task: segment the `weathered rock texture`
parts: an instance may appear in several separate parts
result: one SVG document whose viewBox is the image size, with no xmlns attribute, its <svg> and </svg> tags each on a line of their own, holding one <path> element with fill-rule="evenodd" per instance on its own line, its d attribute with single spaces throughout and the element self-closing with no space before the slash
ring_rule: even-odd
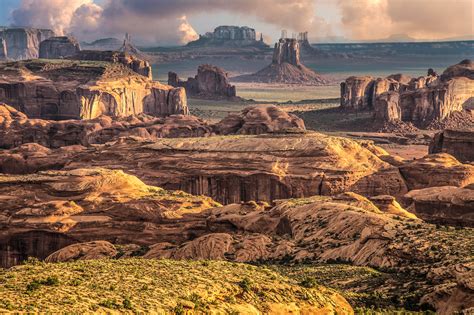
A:
<svg viewBox="0 0 474 315">
<path fill-rule="evenodd" d="M 346 261 L 355 265 L 390 268 L 401 274 L 417 275 L 412 279 L 423 295 L 431 297 L 430 304 L 438 308 L 440 299 L 430 296 L 442 285 L 466 288 L 450 271 L 457 266 L 467 266 L 474 246 L 474 235 L 467 230 L 451 230 L 441 229 L 417 219 L 385 213 L 367 199 L 354 193 L 277 201 L 275 206 L 252 202 L 221 207 L 210 198 L 193 196 L 179 192 L 172 193 L 157 187 L 148 186 L 136 178 L 122 172 L 103 169 L 78 169 L 67 171 L 53 171 L 24 176 L 0 175 L 0 256 L 3 267 L 15 264 L 31 255 L 50 261 L 61 261 L 105 257 L 117 257 L 116 245 L 134 244 L 139 246 L 134 255 L 150 258 L 195 259 L 217 259 L 241 262 L 272 261 L 310 261 L 319 262 Z M 450 307 L 456 311 L 472 307 L 472 291 L 463 290 L 464 296 L 457 292 L 447 292 L 442 299 L 465 297 L 464 302 L 451 302 Z M 42 236 L 41 247 L 37 242 L 38 235 Z M 449 241 L 456 250 L 445 244 Z"/>
<path fill-rule="evenodd" d="M 34 59 L 39 57 L 39 47 L 41 42 L 55 35 L 53 31 L 46 29 L 24 28 L 0 28 L 0 38 L 3 38 L 6 44 L 6 54 L 8 58 L 13 60 Z"/>
<path fill-rule="evenodd" d="M 299 42 L 295 39 L 280 39 L 275 45 L 271 64 L 265 68 L 253 74 L 240 76 L 233 78 L 234 81 L 247 82 L 281 83 L 294 84 L 299 84 L 318 85 L 327 84 L 329 81 L 325 78 L 312 70 L 304 66 L 300 61 L 300 49 Z"/>
<path fill-rule="evenodd" d="M 150 79 L 152 79 L 152 70 L 151 66 L 149 62 L 135 55 L 131 54 L 126 51 L 103 51 L 87 50 L 83 50 L 76 53 L 71 59 L 81 60 L 96 61 L 104 61 L 114 63 L 119 63 L 129 68 L 133 71 Z"/>
<path fill-rule="evenodd" d="M 409 209 L 419 217 L 426 221 L 441 224 L 447 224 L 459 226 L 467 226 L 474 227 L 474 190 L 467 188 L 462 188 L 454 186 L 442 186 L 440 187 L 434 187 L 410 191 L 405 197 L 411 205 Z"/>
<path fill-rule="evenodd" d="M 157 116 L 165 116 L 175 114 L 188 114 L 186 95 L 183 88 L 176 88 L 158 83 L 134 72 L 120 63 L 114 63 L 94 61 L 54 60 L 50 61 L 38 60 L 3 63 L 0 67 L 0 102 L 4 102 L 24 113 L 31 118 L 56 119 L 92 119 L 101 115 L 122 116 L 145 113 Z"/>
<path fill-rule="evenodd" d="M 39 58 L 52 59 L 60 59 L 76 55 L 81 49 L 79 44 L 75 38 L 70 36 L 62 36 L 58 37 L 51 37 L 41 42 L 39 48 Z"/>
<path fill-rule="evenodd" d="M 295 115 L 286 112 L 274 105 L 258 105 L 247 107 L 238 114 L 231 114 L 215 125 L 214 128 L 218 134 L 240 134 L 255 135 L 264 133 L 279 132 L 303 132 L 305 129 L 304 121 Z"/>
<path fill-rule="evenodd" d="M 230 84 L 229 82 L 227 73 L 221 68 L 210 65 L 202 65 L 198 67 L 198 73 L 194 78 L 190 78 L 186 81 L 181 80 L 175 72 L 168 72 L 168 84 L 175 87 L 185 87 L 187 95 L 206 97 L 207 98 L 222 97 L 231 98 L 236 97 L 236 90 L 235 86 Z"/>
<path fill-rule="evenodd" d="M 427 76 L 416 78 L 412 78 L 402 75 L 392 75 L 384 79 L 368 77 L 351 77 L 341 84 L 341 107 L 345 109 L 358 110 L 373 110 L 376 123 L 403 121 L 413 123 L 419 127 L 427 127 L 435 121 L 441 121 L 446 119 L 453 113 L 471 107 L 474 101 L 474 63 L 469 60 L 465 60 L 460 63 L 450 67 L 439 77 L 431 70 Z"/>
<path fill-rule="evenodd" d="M 7 45 L 5 40 L 1 37 L 0 38 L 0 61 L 4 61 L 7 60 Z"/>
<path fill-rule="evenodd" d="M 436 134 L 430 144 L 429 151 L 431 153 L 442 153 L 440 152 L 448 153 L 454 156 L 459 160 L 465 162 L 474 162 L 474 129 L 468 130 L 454 130 L 448 129 Z"/>
<path fill-rule="evenodd" d="M 26 115 L 5 104 L 0 104 L 0 148 L 14 148 L 26 143 L 36 143 L 48 148 L 57 148 L 74 145 L 88 146 L 92 144 L 100 144 L 115 141 L 122 137 L 134 137 L 146 140 L 154 140 L 158 138 L 173 137 L 198 137 L 209 136 L 214 133 L 212 127 L 200 119 L 194 116 L 175 115 L 159 118 L 142 114 L 134 116 L 120 117 L 113 118 L 108 116 L 103 116 L 90 120 L 69 120 L 61 121 L 34 119 L 28 119 Z"/>
</svg>

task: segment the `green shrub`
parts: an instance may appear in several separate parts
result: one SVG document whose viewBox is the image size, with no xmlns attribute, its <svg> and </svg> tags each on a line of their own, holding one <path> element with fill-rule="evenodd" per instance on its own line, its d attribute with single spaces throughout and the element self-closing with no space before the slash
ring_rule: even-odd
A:
<svg viewBox="0 0 474 315">
<path fill-rule="evenodd" d="M 250 279 L 247 277 L 246 277 L 237 284 L 242 288 L 244 292 L 248 292 L 251 291 L 252 287 L 252 283 Z"/>
<path fill-rule="evenodd" d="M 304 279 L 298 284 L 306 288 L 313 288 L 317 286 L 317 283 L 315 279 L 316 278 L 308 277 Z"/>
</svg>

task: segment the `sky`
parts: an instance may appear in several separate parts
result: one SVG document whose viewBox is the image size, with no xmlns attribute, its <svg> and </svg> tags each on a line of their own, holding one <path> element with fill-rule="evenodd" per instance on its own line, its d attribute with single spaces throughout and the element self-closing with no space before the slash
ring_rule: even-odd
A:
<svg viewBox="0 0 474 315">
<path fill-rule="evenodd" d="M 270 43 L 277 39 L 282 29 L 286 29 L 289 34 L 307 30 L 311 41 L 328 41 L 335 40 L 368 41 L 389 38 L 411 38 L 421 40 L 439 40 L 462 37 L 472 37 L 474 33 L 474 0 L 0 0 L 0 25 L 29 26 L 53 29 L 57 34 L 72 34 L 80 40 L 89 41 L 106 37 L 115 37 L 122 38 L 125 32 L 131 33 L 135 42 L 139 44 L 159 45 L 182 44 L 190 41 L 220 25 L 245 25 L 255 28 L 258 33 L 262 32 L 266 41 Z"/>
</svg>

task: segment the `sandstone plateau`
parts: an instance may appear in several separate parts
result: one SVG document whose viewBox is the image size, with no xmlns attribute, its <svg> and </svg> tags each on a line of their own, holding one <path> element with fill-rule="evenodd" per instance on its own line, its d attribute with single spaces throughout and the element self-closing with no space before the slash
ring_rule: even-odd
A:
<svg viewBox="0 0 474 315">
<path fill-rule="evenodd" d="M 42 29 L 18 27 L 12 27 L 4 28 L 0 27 L 0 38 L 3 38 L 3 52 L 7 58 L 5 59 L 16 60 L 31 59 L 38 58 L 39 54 L 40 43 L 49 38 L 55 36 L 54 31 L 47 29 Z"/>
<path fill-rule="evenodd" d="M 30 118 L 56 119 L 92 119 L 101 115 L 122 116 L 145 113 L 157 116 L 165 116 L 175 114 L 188 114 L 185 91 L 181 88 L 175 88 L 152 81 L 148 78 L 138 74 L 120 63 L 113 63 L 101 61 L 55 60 L 48 61 L 38 60 L 4 63 L 0 65 L 0 101 L 4 102 L 23 112 Z"/>
<path fill-rule="evenodd" d="M 59 37 L 51 37 L 41 42 L 39 48 L 39 58 L 52 59 L 61 59 L 72 56 L 78 53 L 81 49 L 79 44 L 75 38 L 68 36 L 61 36 Z"/>
<path fill-rule="evenodd" d="M 474 63 L 470 60 L 464 60 L 458 64 L 447 68 L 440 77 L 431 70 L 427 76 L 412 78 L 399 74 L 390 76 L 386 78 L 379 78 L 375 79 L 369 76 L 363 77 L 351 77 L 341 84 L 341 108 L 355 110 L 373 110 L 375 122 L 381 124 L 385 122 L 395 122 L 399 121 L 410 122 L 419 127 L 425 128 L 436 122 L 442 121 L 448 118 L 455 112 L 459 112 L 472 106 L 474 91 Z"/>
</svg>

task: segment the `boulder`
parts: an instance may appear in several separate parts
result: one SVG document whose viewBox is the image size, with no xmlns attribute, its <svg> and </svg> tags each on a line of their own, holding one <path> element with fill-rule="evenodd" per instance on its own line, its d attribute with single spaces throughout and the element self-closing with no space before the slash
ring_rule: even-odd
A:
<svg viewBox="0 0 474 315">
<path fill-rule="evenodd" d="M 429 151 L 431 154 L 440 153 L 447 153 L 452 155 L 460 161 L 465 162 L 474 162 L 474 129 L 470 130 L 461 130 L 448 129 L 443 131 L 436 134 L 430 143 Z"/>
<path fill-rule="evenodd" d="M 218 97 L 232 98 L 236 97 L 236 90 L 235 86 L 230 84 L 229 82 L 227 73 L 221 68 L 207 64 L 198 66 L 198 73 L 194 78 L 190 78 L 186 81 L 181 80 L 175 72 L 168 72 L 168 84 L 175 87 L 184 87 L 188 95 L 209 98 Z"/>
<path fill-rule="evenodd" d="M 70 245 L 59 250 L 46 257 L 45 261 L 50 263 L 61 262 L 66 262 L 78 260 L 85 260 L 111 258 L 115 257 L 118 253 L 114 245 L 109 242 L 105 241 L 93 241 L 91 242 L 81 243 Z"/>
<path fill-rule="evenodd" d="M 39 48 L 39 58 L 52 59 L 61 59 L 75 55 L 81 50 L 80 46 L 78 42 L 74 37 L 68 36 L 61 36 L 59 37 L 51 37 L 41 42 Z"/>
<path fill-rule="evenodd" d="M 217 134 L 221 134 L 225 135 L 232 134 L 259 134 L 266 133 L 299 131 L 301 132 L 305 131 L 304 121 L 300 118 L 290 113 L 284 111 L 274 105 L 256 105 L 247 107 L 238 114 L 231 114 L 215 125 L 214 128 Z"/>
<path fill-rule="evenodd" d="M 21 111 L 31 118 L 54 119 L 92 119 L 101 115 L 122 116 L 145 113 L 157 116 L 166 116 L 174 114 L 189 114 L 184 89 L 164 85 L 138 74 L 120 63 L 106 63 L 108 62 L 63 60 L 47 61 L 42 59 L 7 63 L 0 64 L 0 102 L 4 102 Z"/>
</svg>

